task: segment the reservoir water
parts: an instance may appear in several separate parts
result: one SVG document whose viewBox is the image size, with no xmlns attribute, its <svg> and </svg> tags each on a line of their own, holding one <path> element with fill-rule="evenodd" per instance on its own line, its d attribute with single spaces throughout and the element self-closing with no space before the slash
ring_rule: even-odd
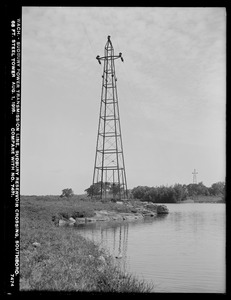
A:
<svg viewBox="0 0 231 300">
<path fill-rule="evenodd" d="M 109 252 L 115 259 L 119 267 L 133 274 L 137 277 L 153 283 L 154 287 L 154 292 L 169 293 L 225 293 L 226 289 L 225 286 L 226 280 L 225 276 L 226 270 L 225 252 L 226 248 L 226 211 L 225 204 L 186 203 L 184 204 L 166 204 L 169 210 L 169 214 L 154 218 L 130 222 L 117 223 L 115 222 L 103 222 L 87 225 L 75 227 L 78 232 L 85 237 L 90 239 L 99 244 Z"/>
</svg>

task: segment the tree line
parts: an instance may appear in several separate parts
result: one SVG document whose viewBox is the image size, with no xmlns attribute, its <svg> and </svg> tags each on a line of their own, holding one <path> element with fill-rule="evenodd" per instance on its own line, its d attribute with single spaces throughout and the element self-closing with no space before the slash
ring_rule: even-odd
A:
<svg viewBox="0 0 231 300">
<path fill-rule="evenodd" d="M 217 182 L 211 185 L 211 187 L 207 187 L 201 182 L 197 184 L 187 184 L 189 185 L 181 184 L 176 184 L 172 186 L 163 186 L 154 187 L 142 186 L 138 186 L 132 189 L 130 193 L 134 199 L 138 199 L 142 201 L 149 201 L 159 203 L 174 203 L 179 202 L 185 200 L 189 198 L 194 198 L 198 196 L 221 196 L 224 201 L 225 197 L 225 182 Z"/>
<path fill-rule="evenodd" d="M 182 201 L 187 199 L 194 198 L 200 196 L 219 196 L 225 202 L 226 187 L 224 182 L 217 182 L 212 184 L 211 187 L 206 187 L 201 181 L 197 184 L 177 184 L 170 186 L 165 186 L 163 185 L 154 187 L 142 186 L 138 186 L 128 191 L 129 198 L 137 199 L 143 201 L 147 201 L 159 203 L 174 203 Z M 102 184 L 103 193 L 106 193 L 110 197 L 115 199 L 119 192 L 123 191 L 123 187 L 117 184 L 112 184 L 108 182 Z M 99 197 L 101 194 L 101 182 L 93 184 L 89 188 L 85 189 L 88 197 Z M 67 188 L 62 190 L 60 197 L 71 197 L 75 194 L 71 188 Z"/>
</svg>

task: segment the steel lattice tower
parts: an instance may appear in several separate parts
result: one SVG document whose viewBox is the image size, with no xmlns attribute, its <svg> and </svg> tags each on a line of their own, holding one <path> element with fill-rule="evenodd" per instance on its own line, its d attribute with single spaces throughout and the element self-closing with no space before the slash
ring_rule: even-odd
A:
<svg viewBox="0 0 231 300">
<path fill-rule="evenodd" d="M 127 199 L 127 185 L 124 160 L 121 130 L 119 111 L 117 91 L 117 80 L 115 72 L 115 65 L 114 61 L 119 58 L 123 61 L 122 54 L 114 55 L 114 49 L 109 35 L 105 47 L 103 57 L 97 56 L 96 58 L 100 64 L 102 60 L 104 64 L 102 79 L 102 85 L 100 109 L 98 128 L 94 169 L 93 176 L 93 188 L 96 184 L 99 190 L 98 195 L 103 199 L 109 198 L 120 199 Z"/>
<path fill-rule="evenodd" d="M 192 172 L 193 176 L 193 184 L 197 184 L 197 176 L 195 176 L 199 173 L 195 171 L 197 170 L 195 168 L 193 174 Z"/>
</svg>

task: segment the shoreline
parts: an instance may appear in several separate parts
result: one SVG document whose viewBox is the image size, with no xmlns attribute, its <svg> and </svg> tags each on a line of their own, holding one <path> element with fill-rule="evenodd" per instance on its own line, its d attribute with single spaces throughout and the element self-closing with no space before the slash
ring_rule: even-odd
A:
<svg viewBox="0 0 231 300">
<path fill-rule="evenodd" d="M 128 202 L 120 204 L 122 211 L 126 206 L 126 210 L 130 212 L 119 212 L 115 210 L 97 210 L 93 211 L 92 216 L 88 216 L 76 217 L 74 213 L 64 214 L 59 214 L 53 217 L 53 221 L 56 226 L 77 226 L 80 224 L 84 224 L 100 222 L 111 222 L 115 221 L 117 222 L 132 221 L 139 220 L 143 219 L 147 217 L 156 217 L 159 215 L 168 214 L 169 212 L 167 206 L 163 204 L 159 204 L 147 203 L 145 202 L 139 205 L 131 204 L 131 202 Z"/>
<path fill-rule="evenodd" d="M 141 279 L 130 273 L 120 270 L 116 265 L 113 257 L 93 242 L 86 239 L 76 232 L 65 226 L 61 227 L 54 224 L 54 216 L 62 215 L 66 217 L 70 215 L 81 216 L 87 218 L 93 217 L 95 211 L 100 212 L 105 211 L 110 212 L 115 211 L 118 215 L 129 216 L 131 208 L 118 204 L 84 201 L 79 198 L 67 199 L 61 199 L 58 197 L 34 197 L 36 196 L 26 197 L 22 196 L 20 200 L 20 291 L 49 291 L 76 292 L 101 293 L 150 293 L 154 292 L 154 287 L 152 283 Z"/>
</svg>

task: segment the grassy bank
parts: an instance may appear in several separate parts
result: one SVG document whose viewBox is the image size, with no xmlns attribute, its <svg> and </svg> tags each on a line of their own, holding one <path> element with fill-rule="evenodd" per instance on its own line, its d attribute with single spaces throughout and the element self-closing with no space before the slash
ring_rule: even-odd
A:
<svg viewBox="0 0 231 300">
<path fill-rule="evenodd" d="M 189 199 L 194 201 L 194 203 L 222 203 L 226 202 L 222 198 L 221 196 L 196 196 Z"/>
<path fill-rule="evenodd" d="M 101 292 L 151 292 L 152 286 L 136 278 L 131 275 L 122 273 L 115 265 L 113 259 L 107 253 L 92 242 L 85 239 L 74 230 L 63 227 L 56 227 L 52 221 L 53 216 L 60 213 L 69 214 L 74 212 L 79 213 L 87 213 L 91 214 L 91 211 L 103 209 L 108 210 L 121 210 L 126 208 L 114 203 L 109 203 L 93 202 L 86 200 L 81 200 L 76 196 L 69 200 L 57 197 L 21 196 L 20 213 L 20 290 L 72 291 Z"/>
</svg>

